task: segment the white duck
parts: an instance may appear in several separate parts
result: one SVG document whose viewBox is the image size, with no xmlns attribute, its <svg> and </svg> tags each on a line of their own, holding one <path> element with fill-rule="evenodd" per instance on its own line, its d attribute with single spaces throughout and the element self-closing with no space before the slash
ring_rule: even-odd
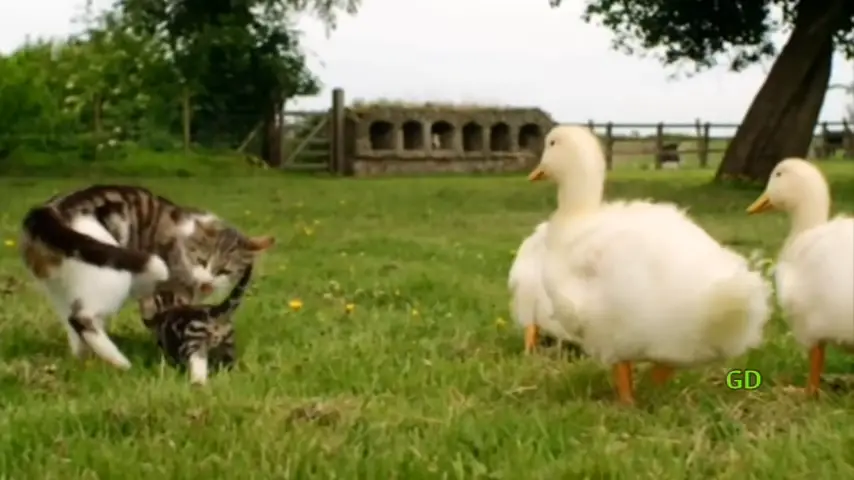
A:
<svg viewBox="0 0 854 480">
<path fill-rule="evenodd" d="M 810 350 L 810 371 L 806 390 L 809 395 L 817 395 L 825 358 L 825 345 L 829 343 L 854 348 L 854 218 L 840 217 L 828 221 L 831 202 L 828 184 L 819 169 L 803 159 L 787 158 L 780 162 L 772 172 L 764 192 L 746 211 L 751 214 L 776 209 L 786 212 L 791 220 L 791 229 L 778 257 L 775 275 L 778 302 L 785 313 L 797 341 Z"/>
<path fill-rule="evenodd" d="M 551 177 L 558 185 L 558 208 L 550 220 L 544 264 L 544 284 L 554 307 L 555 317 L 569 334 L 577 337 L 586 353 L 612 368 L 618 396 L 622 403 L 634 404 L 633 362 L 653 361 L 653 380 L 659 384 L 671 377 L 675 369 L 740 355 L 761 343 L 763 326 L 769 318 L 771 289 L 758 272 L 751 271 L 744 258 L 723 247 L 674 205 L 641 201 L 602 204 L 606 169 L 600 142 L 588 128 L 577 126 L 557 126 L 548 133 L 539 166 L 528 176 L 531 181 Z"/>
<path fill-rule="evenodd" d="M 546 251 L 546 242 L 548 226 L 548 222 L 542 222 L 536 227 L 534 232 L 523 241 L 519 248 L 509 273 L 508 286 L 511 293 L 511 313 L 518 324 L 525 329 L 525 351 L 530 354 L 535 349 L 541 329 L 547 334 L 561 341 L 578 342 L 574 338 L 567 334 L 561 325 L 552 318 L 553 307 L 543 284 L 543 263 Z"/>
</svg>

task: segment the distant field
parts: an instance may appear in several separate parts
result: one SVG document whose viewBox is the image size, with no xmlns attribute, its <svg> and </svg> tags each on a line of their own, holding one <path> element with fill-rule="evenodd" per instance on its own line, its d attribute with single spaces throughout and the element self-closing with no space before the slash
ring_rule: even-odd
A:
<svg viewBox="0 0 854 480">
<path fill-rule="evenodd" d="M 554 208 L 554 188 L 531 184 L 522 177 L 367 179 L 336 180 L 271 174 L 262 177 L 156 178 L 135 180 L 175 200 L 213 209 L 251 234 L 274 233 L 279 243 L 261 262 L 251 293 L 237 316 L 241 366 L 232 373 L 215 376 L 205 389 L 190 388 L 186 379 L 164 365 L 131 306 L 113 322 L 113 336 L 135 366 L 123 374 L 98 363 L 87 366 L 70 358 L 61 325 L 26 275 L 13 245 L 22 216 L 29 205 L 85 183 L 82 179 L 0 179 L 0 381 L 3 403 L 0 419 L 0 478 L 9 479 L 442 479 L 647 479 L 842 478 L 854 472 L 854 398 L 839 379 L 820 401 L 804 401 L 785 390 L 788 382 L 804 383 L 807 366 L 804 355 L 775 315 L 764 348 L 728 363 L 681 373 L 673 384 L 656 390 L 639 374 L 638 409 L 615 406 L 609 372 L 587 358 L 574 360 L 551 348 L 532 356 L 523 356 L 521 334 L 508 319 L 506 274 L 518 243 Z M 658 171 L 615 170 L 607 190 L 609 196 L 650 197 L 682 203 L 714 236 L 744 252 L 760 249 L 768 256 L 776 255 L 788 227 L 782 215 L 748 217 L 743 213 L 758 191 L 714 188 L 707 184 L 712 171 Z M 854 211 L 854 164 L 830 163 L 836 210 Z M 731 367 L 759 369 L 765 382 L 753 392 L 727 390 L 723 379 Z M 827 379 L 854 372 L 850 357 L 830 350 Z M 287 307 L 290 299 L 300 299 L 305 307 L 296 313 Z"/>
<path fill-rule="evenodd" d="M 654 164 L 656 145 L 655 139 L 621 139 L 614 142 L 614 162 L 615 168 L 629 166 L 643 168 L 652 168 Z M 683 168 L 696 168 L 700 166 L 697 152 L 698 146 L 696 139 L 679 139 L 680 149 L 680 154 L 683 164 Z M 709 153 L 708 164 L 709 168 L 716 168 L 722 158 L 723 152 L 729 144 L 729 139 L 711 139 L 709 145 Z"/>
<path fill-rule="evenodd" d="M 632 138 L 622 137 L 614 140 L 614 168 L 624 167 L 643 168 L 653 168 L 656 149 L 656 142 L 654 138 Z M 681 138 L 675 137 L 666 138 L 665 142 L 678 142 L 683 168 L 699 168 L 699 157 L 697 153 L 698 145 L 696 138 L 690 136 Z M 712 138 L 709 143 L 708 168 L 717 168 L 730 141 L 726 138 Z"/>
</svg>

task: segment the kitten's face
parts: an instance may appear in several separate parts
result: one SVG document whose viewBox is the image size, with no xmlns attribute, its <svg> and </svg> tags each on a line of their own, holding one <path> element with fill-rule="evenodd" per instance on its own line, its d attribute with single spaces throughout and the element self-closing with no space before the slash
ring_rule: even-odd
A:
<svg viewBox="0 0 854 480">
<path fill-rule="evenodd" d="M 202 298 L 215 294 L 224 294 L 238 280 L 247 266 L 254 262 L 256 256 L 274 245 L 274 236 L 246 237 L 233 228 L 219 228 L 203 227 L 185 240 L 183 245 L 187 269 Z"/>
</svg>

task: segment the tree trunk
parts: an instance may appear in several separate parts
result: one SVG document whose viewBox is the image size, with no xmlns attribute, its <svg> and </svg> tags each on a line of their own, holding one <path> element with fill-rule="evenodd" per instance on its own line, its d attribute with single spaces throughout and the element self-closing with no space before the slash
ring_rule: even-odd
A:
<svg viewBox="0 0 854 480">
<path fill-rule="evenodd" d="M 191 95 L 189 88 L 185 87 L 182 92 L 182 115 L 183 137 L 183 144 L 185 153 L 189 153 L 192 138 L 191 133 L 192 122 Z"/>
<path fill-rule="evenodd" d="M 773 65 L 765 81 L 754 99 L 726 151 L 714 181 L 737 178 L 765 182 L 776 164 L 785 157 L 806 157 L 813 138 L 814 130 L 824 99 L 829 81 L 832 63 L 834 27 L 844 10 L 846 0 L 819 1 L 800 1 L 792 34 Z"/>
</svg>

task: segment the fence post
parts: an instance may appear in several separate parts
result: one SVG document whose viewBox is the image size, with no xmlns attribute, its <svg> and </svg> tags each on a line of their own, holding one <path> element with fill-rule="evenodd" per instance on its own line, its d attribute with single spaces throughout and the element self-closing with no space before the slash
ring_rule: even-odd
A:
<svg viewBox="0 0 854 480">
<path fill-rule="evenodd" d="M 345 141 L 345 120 L 344 97 L 343 89 L 339 88 L 332 89 L 331 125 L 330 166 L 331 173 L 338 175 L 348 175 L 346 162 Z"/>
<path fill-rule="evenodd" d="M 821 159 L 825 159 L 829 158 L 831 151 L 828 140 L 830 136 L 829 126 L 827 122 L 822 122 L 821 125 L 821 148 L 820 152 L 817 156 Z"/>
<path fill-rule="evenodd" d="M 656 148 L 654 160 L 655 162 L 655 169 L 658 170 L 662 168 L 661 159 L 661 154 L 663 150 L 664 139 L 663 136 L 664 124 L 660 122 L 656 128 Z"/>
<path fill-rule="evenodd" d="M 606 125 L 605 138 L 605 158 L 608 171 L 613 168 L 613 146 L 614 142 L 613 135 L 613 123 L 609 121 Z"/>
<path fill-rule="evenodd" d="M 850 126 L 847 119 L 843 117 L 842 121 L 843 137 L 843 149 L 845 153 L 844 158 L 849 159 L 854 158 L 854 133 L 852 133 Z"/>
<path fill-rule="evenodd" d="M 702 152 L 702 156 L 700 160 L 702 168 L 708 166 L 708 162 L 710 150 L 710 132 L 711 124 L 707 121 L 703 126 L 702 140 L 703 148 Z"/>
<path fill-rule="evenodd" d="M 192 109 L 190 91 L 186 86 L 182 92 L 182 119 L 183 141 L 183 145 L 185 154 L 189 154 L 190 150 L 191 140 L 192 140 L 191 135 Z"/>
<path fill-rule="evenodd" d="M 705 160 L 703 153 L 704 153 L 702 137 L 702 124 L 700 118 L 695 118 L 695 133 L 697 154 L 698 158 L 698 162 L 701 167 L 705 167 L 707 158 Z"/>
</svg>

